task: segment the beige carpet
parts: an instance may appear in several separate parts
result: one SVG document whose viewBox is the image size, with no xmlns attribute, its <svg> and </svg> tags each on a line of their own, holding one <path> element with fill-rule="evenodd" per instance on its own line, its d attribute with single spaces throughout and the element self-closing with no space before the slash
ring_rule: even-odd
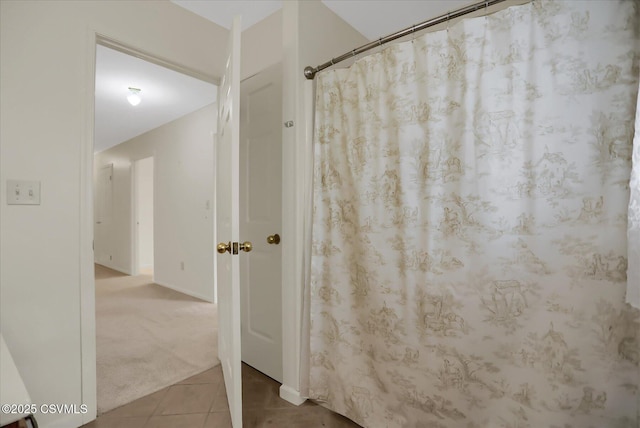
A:
<svg viewBox="0 0 640 428">
<path fill-rule="evenodd" d="M 154 284 L 150 275 L 128 276 L 96 264 L 96 336 L 97 358 L 97 401 L 99 414 L 107 411 L 159 390 L 219 364 L 217 356 L 217 313 L 215 305 Z"/>
</svg>

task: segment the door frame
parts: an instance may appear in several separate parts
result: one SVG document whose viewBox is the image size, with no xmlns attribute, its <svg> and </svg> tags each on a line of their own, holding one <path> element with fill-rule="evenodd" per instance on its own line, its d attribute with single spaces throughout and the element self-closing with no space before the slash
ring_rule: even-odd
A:
<svg viewBox="0 0 640 428">
<path fill-rule="evenodd" d="M 95 28 L 88 28 L 86 36 L 87 61 L 85 65 L 85 78 L 84 85 L 85 91 L 83 112 L 81 118 L 84 129 L 83 135 L 85 143 L 80 146 L 80 177 L 79 241 L 80 247 L 79 259 L 80 297 L 81 386 L 81 402 L 88 406 L 89 411 L 81 416 L 83 424 L 96 419 L 97 413 L 96 350 L 94 251 L 94 209 L 93 204 L 94 198 L 93 179 L 94 157 L 95 103 L 95 81 L 97 44 L 125 53 L 190 76 L 219 86 L 220 79 L 189 68 L 169 58 L 165 58 L 137 48 L 135 40 L 120 40 L 112 35 L 111 31 Z M 214 293 L 216 288 L 214 277 Z"/>
</svg>

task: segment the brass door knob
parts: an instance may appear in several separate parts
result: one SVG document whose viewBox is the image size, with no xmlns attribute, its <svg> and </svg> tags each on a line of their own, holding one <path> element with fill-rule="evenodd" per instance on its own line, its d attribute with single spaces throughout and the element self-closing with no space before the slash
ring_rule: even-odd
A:
<svg viewBox="0 0 640 428">
<path fill-rule="evenodd" d="M 239 244 L 239 247 L 240 251 L 249 252 L 252 250 L 252 243 L 248 241 Z"/>
<path fill-rule="evenodd" d="M 267 241 L 269 244 L 273 244 L 278 245 L 280 242 L 280 238 L 279 234 L 275 234 L 267 237 Z"/>
<path fill-rule="evenodd" d="M 231 247 L 230 243 L 226 243 L 222 242 L 217 245 L 217 252 L 221 254 L 223 254 L 226 252 L 232 253 L 231 252 Z"/>
</svg>

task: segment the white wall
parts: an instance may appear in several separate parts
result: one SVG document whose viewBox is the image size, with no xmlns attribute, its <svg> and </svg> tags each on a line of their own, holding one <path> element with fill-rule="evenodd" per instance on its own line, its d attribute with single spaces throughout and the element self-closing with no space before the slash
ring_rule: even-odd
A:
<svg viewBox="0 0 640 428">
<path fill-rule="evenodd" d="M 241 46 L 241 78 L 244 79 L 254 75 L 270 66 L 282 61 L 283 57 L 282 31 L 283 19 L 283 11 L 280 9 L 261 21 L 243 31 L 241 37 L 242 41 Z"/>
<path fill-rule="evenodd" d="M 95 418 L 95 335 L 92 238 L 91 177 L 93 102 L 93 78 L 95 58 L 95 32 L 100 33 L 155 56 L 172 61 L 216 80 L 222 74 L 227 34 L 226 30 L 171 3 L 163 1 L 3 1 L 0 7 L 0 328 L 35 403 L 88 404 L 88 415 L 38 415 L 41 427 L 73 427 Z M 12 178 L 41 180 L 42 201 L 40 206 L 6 206 L 6 180 Z"/>
<path fill-rule="evenodd" d="M 217 122 L 217 109 L 215 103 L 95 155 L 95 169 L 112 163 L 114 168 L 114 207 L 109 242 L 100 243 L 113 250 L 113 268 L 129 273 L 133 270 L 132 244 L 132 165 L 135 160 L 154 156 L 154 253 L 155 257 L 154 282 L 211 302 L 214 300 L 213 279 L 214 244 L 213 239 L 213 200 L 214 196 L 213 139 Z"/>
<path fill-rule="evenodd" d="M 134 225 L 137 235 L 137 269 L 152 269 L 154 264 L 154 157 L 148 157 L 134 162 L 134 193 L 133 197 L 135 206 Z"/>
<path fill-rule="evenodd" d="M 283 285 L 283 384 L 280 390 L 280 396 L 296 404 L 304 400 L 299 392 L 304 389 L 300 373 L 300 352 L 304 343 L 301 339 L 302 292 L 303 288 L 304 264 L 308 256 L 304 243 L 305 221 L 305 192 L 312 169 L 310 132 L 312 125 L 311 98 L 307 99 L 311 85 L 303 76 L 304 66 L 316 66 L 368 42 L 368 40 L 319 1 L 288 1 L 283 3 L 283 54 L 284 60 L 283 121 L 294 121 L 294 127 L 285 129 L 283 133 L 283 261 L 282 265 Z"/>
</svg>

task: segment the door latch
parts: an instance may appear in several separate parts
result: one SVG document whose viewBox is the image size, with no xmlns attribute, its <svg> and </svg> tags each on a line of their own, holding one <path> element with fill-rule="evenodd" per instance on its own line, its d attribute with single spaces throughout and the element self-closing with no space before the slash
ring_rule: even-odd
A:
<svg viewBox="0 0 640 428">
<path fill-rule="evenodd" d="M 231 242 L 226 243 L 222 242 L 217 245 L 217 252 L 223 254 L 228 251 L 230 254 L 237 255 L 239 251 L 250 252 L 252 249 L 252 243 L 248 241 L 241 243 L 235 242 L 231 243 Z"/>
</svg>

